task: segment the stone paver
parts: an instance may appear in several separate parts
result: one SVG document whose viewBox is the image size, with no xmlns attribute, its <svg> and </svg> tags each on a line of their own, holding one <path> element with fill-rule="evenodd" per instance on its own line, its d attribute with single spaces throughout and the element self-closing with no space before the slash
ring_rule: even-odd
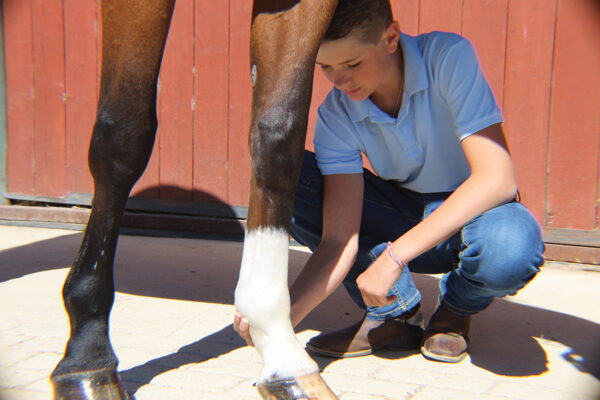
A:
<svg viewBox="0 0 600 400">
<path fill-rule="evenodd" d="M 499 300 L 473 321 L 471 354 L 465 361 L 452 365 L 427 361 L 420 354 L 384 352 L 362 358 L 337 360 L 315 357 L 324 378 L 341 400 L 506 399 L 568 399 L 599 400 L 600 393 L 600 274 L 580 266 L 548 263 L 536 279 L 515 297 Z M 261 369 L 260 358 L 254 349 L 246 347 L 231 327 L 234 310 L 232 304 L 242 247 L 240 242 L 131 236 L 121 236 L 115 270 L 117 292 L 111 319 L 111 338 L 120 362 L 121 376 L 128 390 L 136 400 L 173 399 L 248 400 L 260 398 L 253 384 Z M 61 288 L 82 236 L 81 232 L 0 225 L 0 400 L 34 400 L 52 398 L 48 376 L 61 357 L 69 333 L 68 320 L 61 300 Z M 321 331 L 339 328 L 355 321 L 361 314 L 341 289 L 337 291 L 297 327 L 299 341 L 305 342 Z M 431 276 L 416 276 L 415 281 L 421 290 L 426 318 L 432 313 L 438 280 Z M 309 255 L 304 248 L 293 247 L 290 254 L 290 280 L 296 275 Z"/>
</svg>

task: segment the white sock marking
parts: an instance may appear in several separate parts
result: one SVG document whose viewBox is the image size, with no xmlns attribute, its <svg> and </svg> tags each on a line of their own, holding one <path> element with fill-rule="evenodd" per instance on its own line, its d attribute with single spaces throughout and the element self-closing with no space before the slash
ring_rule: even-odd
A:
<svg viewBox="0 0 600 400">
<path fill-rule="evenodd" d="M 318 366 L 306 353 L 296 338 L 290 320 L 290 302 L 288 286 L 288 258 L 289 234 L 283 230 L 271 228 L 261 228 L 246 233 L 239 279 L 235 294 L 235 306 L 249 322 L 252 339 L 263 360 L 263 369 L 260 377 L 261 381 L 275 377 L 286 377 L 306 375 L 318 371 Z"/>
</svg>

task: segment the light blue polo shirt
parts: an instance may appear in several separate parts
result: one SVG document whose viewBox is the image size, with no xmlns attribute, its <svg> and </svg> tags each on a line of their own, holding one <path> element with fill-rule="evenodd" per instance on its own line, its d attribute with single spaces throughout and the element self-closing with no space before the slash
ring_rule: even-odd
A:
<svg viewBox="0 0 600 400">
<path fill-rule="evenodd" d="M 470 169 L 460 144 L 461 140 L 486 127 L 502 121 L 502 115 L 479 64 L 474 48 L 468 40 L 456 34 L 441 32 L 433 32 L 414 37 L 402 34 L 400 42 L 404 57 L 405 80 L 402 104 L 397 118 L 391 117 L 380 109 L 368 98 L 362 101 L 353 101 L 341 91 L 333 88 L 319 109 L 315 130 L 314 143 L 316 159 L 322 174 L 363 173 L 362 153 L 366 155 L 376 174 L 386 180 L 390 180 L 405 188 L 422 193 L 453 191 L 470 176 Z"/>
</svg>

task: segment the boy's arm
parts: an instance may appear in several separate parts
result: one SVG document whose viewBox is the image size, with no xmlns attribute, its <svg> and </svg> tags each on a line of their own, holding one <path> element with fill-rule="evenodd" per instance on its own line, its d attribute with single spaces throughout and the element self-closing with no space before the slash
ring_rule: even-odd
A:
<svg viewBox="0 0 600 400">
<path fill-rule="evenodd" d="M 404 262 L 408 262 L 456 233 L 471 219 L 488 210 L 513 199 L 517 188 L 512 163 L 505 140 L 501 124 L 494 124 L 466 138 L 461 142 L 464 153 L 471 169 L 471 175 L 444 203 L 429 216 L 394 242 L 392 248 L 394 253 Z M 384 252 L 357 280 L 358 285 L 367 306 L 383 306 L 391 301 L 386 296 L 390 288 L 400 275 L 401 271 L 397 264 L 392 260 L 388 253 Z"/>
<path fill-rule="evenodd" d="M 364 185 L 362 174 L 336 174 L 323 176 L 323 232 L 320 244 L 310 257 L 303 269 L 291 287 L 290 291 L 291 301 L 291 317 L 292 325 L 296 326 L 304 317 L 338 287 L 354 263 L 358 248 L 358 236 L 361 220 Z"/>
</svg>

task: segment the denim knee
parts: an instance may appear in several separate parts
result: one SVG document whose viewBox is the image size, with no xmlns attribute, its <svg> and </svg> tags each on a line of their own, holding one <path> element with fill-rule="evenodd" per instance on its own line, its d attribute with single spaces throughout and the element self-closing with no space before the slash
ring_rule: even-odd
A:
<svg viewBox="0 0 600 400">
<path fill-rule="evenodd" d="M 543 263 L 543 255 L 544 247 L 539 226 L 527 209 L 520 204 L 512 202 L 493 209 L 479 216 L 464 227 L 462 233 L 463 249 L 459 256 L 460 260 L 459 269 L 461 276 L 477 285 L 486 287 L 496 298 L 505 295 L 513 295 L 534 277 Z"/>
</svg>

